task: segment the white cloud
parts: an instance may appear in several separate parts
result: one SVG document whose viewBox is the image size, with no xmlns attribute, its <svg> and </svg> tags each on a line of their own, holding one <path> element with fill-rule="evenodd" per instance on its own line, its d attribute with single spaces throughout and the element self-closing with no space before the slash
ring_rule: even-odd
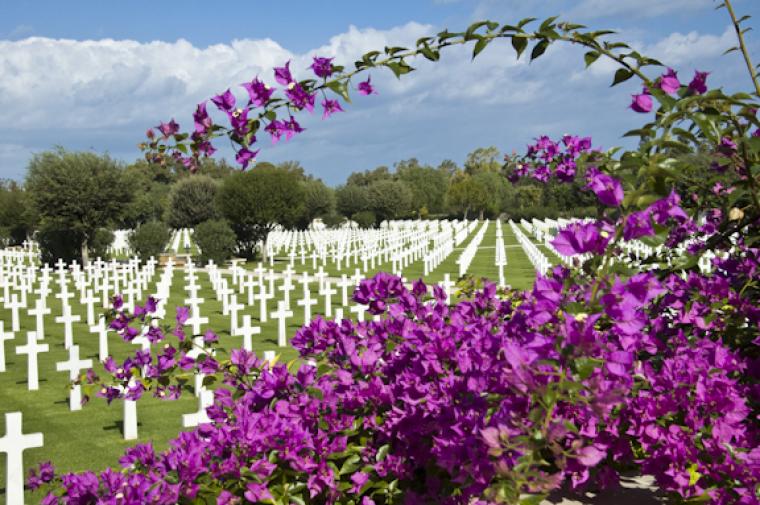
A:
<svg viewBox="0 0 760 505">
<path fill-rule="evenodd" d="M 674 66 L 720 56 L 723 52 L 736 43 L 735 34 L 733 30 L 729 25 L 721 35 L 703 34 L 693 31 L 686 34 L 674 33 L 645 49 L 649 55 L 659 59 L 665 64 Z"/>
<path fill-rule="evenodd" d="M 712 5 L 712 0 L 587 0 L 583 0 L 567 13 L 572 18 L 595 18 L 617 16 L 624 16 L 638 18 L 651 18 L 674 12 L 703 9 Z"/>
</svg>

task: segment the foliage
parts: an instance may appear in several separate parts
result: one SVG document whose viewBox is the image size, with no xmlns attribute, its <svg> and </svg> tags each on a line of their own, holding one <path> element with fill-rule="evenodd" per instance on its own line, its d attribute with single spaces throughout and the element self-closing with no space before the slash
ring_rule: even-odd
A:
<svg viewBox="0 0 760 505">
<path fill-rule="evenodd" d="M 171 231 L 165 223 L 158 221 L 150 221 L 140 225 L 133 231 L 129 234 L 129 243 L 130 247 L 141 259 L 146 260 L 151 257 L 158 258 L 159 255 L 164 252 L 167 244 L 171 237 Z"/>
<path fill-rule="evenodd" d="M 45 241 L 48 245 L 56 242 L 69 244 L 74 238 L 81 253 L 80 260 L 87 264 L 89 258 L 89 251 L 98 228 L 111 226 L 118 218 L 130 200 L 132 195 L 130 187 L 123 178 L 121 167 L 111 158 L 87 152 L 70 153 L 58 147 L 55 151 L 47 151 L 35 155 L 30 162 L 26 179 L 26 188 L 35 211 L 40 220 L 41 230 L 46 237 Z M 62 240 L 50 240 L 54 235 L 67 232 L 72 235 Z M 51 247 L 48 252 L 58 251 L 59 247 Z M 60 250 L 68 250 L 68 246 Z"/>
<path fill-rule="evenodd" d="M 336 189 L 336 208 L 343 216 L 351 216 L 356 213 L 367 210 L 369 203 L 368 193 L 366 187 L 353 184 L 347 184 Z"/>
<path fill-rule="evenodd" d="M 363 211 L 357 212 L 351 215 L 351 220 L 357 223 L 360 228 L 372 228 L 376 226 L 377 222 L 377 218 L 374 212 L 367 210 Z"/>
<path fill-rule="evenodd" d="M 324 217 L 335 212 L 336 201 L 335 192 L 320 180 L 316 179 L 305 179 L 302 184 L 303 186 L 303 213 L 299 221 L 302 228 L 306 227 L 317 217 Z"/>
<path fill-rule="evenodd" d="M 301 175 L 291 170 L 276 167 L 270 164 L 261 163 L 253 171 L 235 174 L 225 179 L 219 191 L 218 205 L 222 214 L 230 223 L 237 239 L 237 247 L 240 254 L 246 257 L 253 257 L 257 243 L 265 238 L 267 233 L 277 224 L 292 228 L 302 218 L 304 211 L 304 192 Z"/>
<path fill-rule="evenodd" d="M 399 181 L 389 180 L 379 180 L 370 184 L 367 188 L 369 208 L 375 215 L 378 221 L 380 221 L 405 217 L 410 210 L 412 205 L 412 194 L 408 187 Z"/>
<path fill-rule="evenodd" d="M 438 214 L 445 212 L 445 197 L 449 175 L 445 170 L 432 168 L 434 167 L 420 165 L 417 159 L 412 159 L 398 162 L 395 166 L 397 179 L 407 186 L 411 193 L 411 209 L 419 215 L 424 207 L 429 213 Z"/>
<path fill-rule="evenodd" d="M 12 181 L 5 183 L 0 182 L 0 240 L 7 245 L 20 245 L 32 234 L 35 217 L 28 200 L 28 196 L 19 185 Z"/>
<path fill-rule="evenodd" d="M 196 226 L 193 236 L 193 239 L 201 251 L 200 256 L 201 261 L 204 265 L 210 260 L 219 265 L 221 265 L 233 256 L 236 246 L 236 237 L 227 220 L 217 219 L 205 221 Z"/>
<path fill-rule="evenodd" d="M 167 210 L 167 223 L 174 228 L 192 228 L 200 223 L 217 217 L 216 201 L 218 186 L 214 180 L 206 176 L 198 176 L 180 180 L 173 186 L 169 198 L 169 206 Z"/>
</svg>

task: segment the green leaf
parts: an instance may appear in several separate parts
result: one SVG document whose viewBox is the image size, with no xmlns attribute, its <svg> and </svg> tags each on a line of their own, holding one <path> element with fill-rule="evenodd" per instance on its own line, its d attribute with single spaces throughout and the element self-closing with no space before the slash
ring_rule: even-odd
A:
<svg viewBox="0 0 760 505">
<path fill-rule="evenodd" d="M 520 497 L 520 505 L 540 505 L 546 497 L 548 495 L 542 494 L 534 494 L 530 495 L 524 495 Z"/>
<path fill-rule="evenodd" d="M 480 28 L 489 23 L 486 21 L 480 21 L 475 23 L 474 23 L 468 27 L 466 31 L 464 36 L 464 40 L 467 41 L 472 40 L 476 38 L 475 32 Z"/>
<path fill-rule="evenodd" d="M 398 62 L 392 62 L 386 63 L 386 66 L 391 69 L 396 77 L 400 79 L 400 76 L 408 73 L 414 70 L 411 66 L 402 61 Z"/>
<path fill-rule="evenodd" d="M 480 38 L 475 45 L 473 49 L 473 53 L 472 57 L 473 61 L 477 55 L 487 46 L 492 39 L 484 38 Z"/>
<path fill-rule="evenodd" d="M 386 458 L 388 454 L 390 449 L 390 445 L 388 444 L 384 444 L 386 445 L 381 446 L 378 451 L 376 455 L 376 462 L 381 462 Z"/>
<path fill-rule="evenodd" d="M 542 39 L 534 46 L 531 55 L 531 61 L 535 60 L 543 54 L 546 50 L 549 44 L 549 41 L 545 39 Z"/>
<path fill-rule="evenodd" d="M 517 26 L 518 28 L 522 28 L 528 24 L 536 20 L 538 18 L 531 17 L 527 17 L 529 18 L 524 18 L 524 19 L 518 22 Z"/>
<path fill-rule="evenodd" d="M 342 81 L 337 80 L 333 81 L 326 82 L 326 87 L 340 96 L 346 101 L 350 103 L 350 99 L 348 91 L 348 85 L 347 81 Z"/>
<path fill-rule="evenodd" d="M 586 66 L 587 67 L 588 67 L 592 64 L 600 57 L 600 53 L 596 51 L 590 51 L 584 54 L 584 59 Z"/>
<path fill-rule="evenodd" d="M 517 54 L 517 58 L 519 59 L 521 55 L 527 47 L 528 41 L 527 37 L 521 36 L 515 36 L 511 38 L 511 43 Z"/>
<path fill-rule="evenodd" d="M 604 362 L 603 360 L 595 358 L 583 357 L 578 357 L 574 362 L 575 368 L 579 375 L 581 380 L 585 380 L 593 373 L 595 369 L 601 367 Z"/>
<path fill-rule="evenodd" d="M 616 71 L 611 86 L 614 86 L 625 81 L 629 79 L 634 75 L 633 72 L 625 68 L 621 68 Z"/>
<path fill-rule="evenodd" d="M 547 18 L 540 26 L 538 31 L 541 32 L 549 29 L 553 27 L 553 22 L 559 17 L 557 16 L 554 16 Z"/>
</svg>

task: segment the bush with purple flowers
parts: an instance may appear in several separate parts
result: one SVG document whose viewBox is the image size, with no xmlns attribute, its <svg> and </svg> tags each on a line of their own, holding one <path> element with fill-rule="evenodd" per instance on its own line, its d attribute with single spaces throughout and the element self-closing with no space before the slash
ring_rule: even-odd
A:
<svg viewBox="0 0 760 505">
<path fill-rule="evenodd" d="M 556 488 L 616 487 L 623 471 L 653 475 L 659 488 L 677 498 L 723 504 L 760 504 L 760 202 L 760 123 L 756 117 L 760 85 L 753 71 L 754 94 L 728 94 L 706 88 L 707 73 L 700 72 L 685 86 L 671 68 L 652 80 L 642 70 L 659 63 L 622 45 L 599 41 L 603 34 L 551 18 L 535 32 L 524 32 L 525 24 L 476 23 L 463 33 L 421 39 L 414 53 L 436 61 L 441 47 L 473 41 L 475 55 L 498 38 L 510 38 L 519 56 L 533 40 L 532 58 L 539 57 L 551 42 L 566 40 L 587 46 L 587 65 L 604 55 L 620 63 L 616 84 L 638 75 L 646 91 L 633 97 L 632 109 L 643 114 L 657 108 L 650 122 L 630 134 L 641 137 L 639 150 L 600 152 L 588 138 L 567 136 L 557 141 L 541 136 L 524 156 L 506 159 L 507 177 L 582 182 L 598 199 L 598 219 L 575 223 L 557 232 L 553 245 L 562 254 L 577 257 L 576 268 L 556 267 L 526 292 L 499 291 L 489 282 L 450 305 L 442 288 L 417 281 L 407 288 L 399 278 L 384 273 L 362 282 L 353 297 L 379 319 L 363 322 L 317 318 L 298 331 L 292 342 L 302 357 L 318 364 L 271 364 L 244 350 L 233 350 L 225 360 L 215 358 L 216 336 L 186 334 L 187 309 L 179 308 L 174 327 L 150 329 L 148 339 L 166 344 L 156 353 L 140 351 L 122 363 L 107 361 L 108 379 L 90 373 L 81 379 L 86 390 L 111 400 L 151 394 L 166 399 L 178 398 L 198 372 L 216 393 L 208 414 L 213 421 L 179 437 L 160 455 L 147 443 L 126 450 L 120 469 L 55 476 L 50 465 L 32 472 L 29 485 L 50 487 L 44 503 L 279 503 L 412 504 L 534 503 Z M 250 84 L 251 106 L 312 110 L 315 93 L 327 89 L 346 95 L 348 74 L 328 58 L 315 58 L 312 69 L 322 81 L 295 81 L 288 64 L 274 72 L 290 101 L 272 103 L 272 90 L 256 80 Z M 295 118 L 277 119 L 273 109 L 230 130 L 211 122 L 201 104 L 190 149 L 208 154 L 210 134 L 228 135 L 247 151 L 263 118 L 274 140 L 297 131 Z M 126 313 L 116 299 L 111 326 L 127 341 L 134 339 L 155 311 L 155 299 Z M 383 64 L 399 75 L 409 72 L 410 51 L 386 47 L 387 60 L 374 51 L 357 63 L 357 71 Z M 185 141 L 172 122 L 160 126 L 163 137 L 147 147 L 151 157 L 166 155 L 168 138 Z M 632 241 L 663 247 L 662 253 L 627 262 L 620 259 Z M 211 100 L 234 119 L 250 114 L 234 108 L 234 98 L 224 94 Z M 373 93 L 369 78 L 358 86 L 361 94 Z M 692 153 L 700 153 L 710 168 L 695 165 Z M 752 67 L 742 39 L 738 48 Z M 741 23 L 725 3 L 739 32 Z"/>
</svg>

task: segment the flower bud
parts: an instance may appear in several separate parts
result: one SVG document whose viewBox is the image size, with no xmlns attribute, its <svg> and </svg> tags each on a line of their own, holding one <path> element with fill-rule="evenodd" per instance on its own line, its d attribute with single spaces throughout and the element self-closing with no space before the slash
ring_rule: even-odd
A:
<svg viewBox="0 0 760 505">
<path fill-rule="evenodd" d="M 736 221 L 741 220 L 744 216 L 744 212 L 740 209 L 736 207 L 735 207 L 730 210 L 728 215 L 729 221 Z"/>
</svg>

